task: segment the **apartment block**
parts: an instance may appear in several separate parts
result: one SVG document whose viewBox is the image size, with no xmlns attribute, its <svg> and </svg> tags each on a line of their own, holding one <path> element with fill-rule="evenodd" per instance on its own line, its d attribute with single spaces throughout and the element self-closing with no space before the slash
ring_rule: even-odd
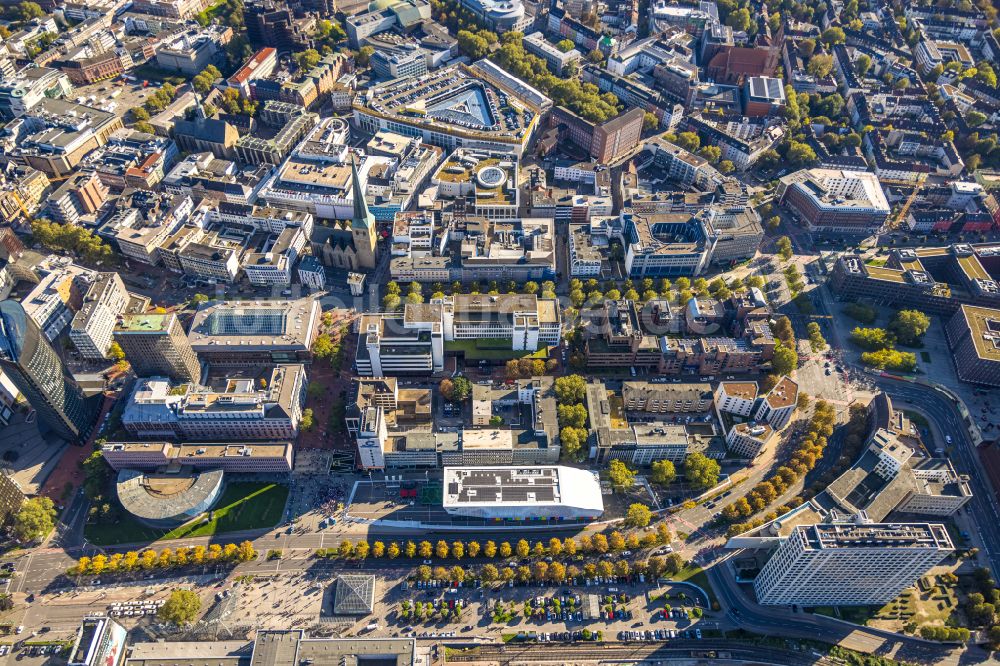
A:
<svg viewBox="0 0 1000 666">
<path fill-rule="evenodd" d="M 768 423 L 776 430 L 781 430 L 787 425 L 797 407 L 798 395 L 798 384 L 788 376 L 784 376 L 769 392 L 761 396 L 754 408 L 753 418 L 759 421 Z"/>
<path fill-rule="evenodd" d="M 755 423 L 739 423 L 730 428 L 726 436 L 727 447 L 732 454 L 748 459 L 753 459 L 763 452 L 765 448 L 776 440 L 776 430 L 767 424 Z"/>
</svg>

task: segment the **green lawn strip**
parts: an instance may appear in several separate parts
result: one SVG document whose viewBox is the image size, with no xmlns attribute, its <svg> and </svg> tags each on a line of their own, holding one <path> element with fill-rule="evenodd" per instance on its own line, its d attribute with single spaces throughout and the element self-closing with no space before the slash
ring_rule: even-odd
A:
<svg viewBox="0 0 1000 666">
<path fill-rule="evenodd" d="M 210 536 L 222 533 L 272 527 L 280 520 L 288 492 L 288 487 L 276 484 L 267 484 L 262 487 L 260 483 L 235 483 L 229 485 L 213 511 L 213 519 L 204 522 L 184 525 L 168 532 L 161 538 L 166 540 L 190 537 Z"/>
<path fill-rule="evenodd" d="M 222 496 L 216 503 L 212 520 L 200 519 L 170 530 L 162 530 L 149 527 L 126 514 L 115 524 L 86 524 L 85 531 L 86 539 L 96 545 L 111 545 L 125 543 L 137 543 L 191 537 L 209 536 L 231 532 L 270 528 L 280 521 L 288 495 L 288 487 L 280 484 L 252 482 L 238 482 L 228 484 Z"/>
<path fill-rule="evenodd" d="M 689 563 L 676 575 L 671 578 L 679 582 L 689 582 L 696 585 L 705 591 L 709 598 L 710 605 L 714 607 L 717 601 L 714 591 L 710 583 L 707 575 L 701 567 Z"/>
<path fill-rule="evenodd" d="M 445 352 L 461 352 L 467 360 L 506 360 L 523 358 L 536 359 L 548 359 L 550 350 L 546 347 L 534 352 L 510 350 L 512 342 L 508 339 L 506 345 L 502 345 L 493 340 L 484 340 L 462 339 L 462 340 L 445 341 Z"/>
</svg>

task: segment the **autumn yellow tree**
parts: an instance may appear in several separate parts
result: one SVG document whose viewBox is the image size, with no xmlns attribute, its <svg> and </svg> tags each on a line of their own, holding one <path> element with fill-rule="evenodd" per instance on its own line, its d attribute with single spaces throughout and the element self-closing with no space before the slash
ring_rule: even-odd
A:
<svg viewBox="0 0 1000 666">
<path fill-rule="evenodd" d="M 397 542 L 392 542 L 389 546 L 387 550 L 388 557 L 391 559 L 397 559 L 400 555 L 400 548 Z"/>
</svg>

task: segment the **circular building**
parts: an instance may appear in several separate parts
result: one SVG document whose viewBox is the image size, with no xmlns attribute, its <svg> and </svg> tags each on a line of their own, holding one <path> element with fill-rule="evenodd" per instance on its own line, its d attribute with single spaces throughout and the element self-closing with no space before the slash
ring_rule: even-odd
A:
<svg viewBox="0 0 1000 666">
<path fill-rule="evenodd" d="M 224 487 L 224 473 L 221 469 L 197 473 L 167 474 L 149 474 L 135 470 L 122 469 L 118 474 L 116 488 L 119 500 L 124 509 L 146 525 L 159 528 L 171 528 L 185 523 L 210 509 L 220 496 Z"/>
</svg>

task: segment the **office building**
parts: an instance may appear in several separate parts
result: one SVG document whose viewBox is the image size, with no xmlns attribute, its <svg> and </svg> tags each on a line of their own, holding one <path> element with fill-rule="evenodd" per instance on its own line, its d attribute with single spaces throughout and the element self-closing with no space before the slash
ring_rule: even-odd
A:
<svg viewBox="0 0 1000 666">
<path fill-rule="evenodd" d="M 121 666 L 125 662 L 127 630 L 113 619 L 102 615 L 83 618 L 69 655 L 68 662 L 69 666 Z"/>
<path fill-rule="evenodd" d="M 767 446 L 775 440 L 776 430 L 766 423 L 740 423 L 732 426 L 727 433 L 726 442 L 728 450 L 736 456 L 746 459 L 753 459 L 763 452 Z"/>
<path fill-rule="evenodd" d="M 645 111 L 639 108 L 634 108 L 602 123 L 594 123 L 583 118 L 567 108 L 558 106 L 553 109 L 549 127 L 555 128 L 560 136 L 580 147 L 588 153 L 591 158 L 603 164 L 613 163 L 625 157 L 637 148 L 640 142 Z"/>
<path fill-rule="evenodd" d="M 452 516 L 498 520 L 550 519 L 591 520 L 599 518 L 604 512 L 603 499 L 597 474 L 591 471 L 561 466 L 531 467 L 449 467 L 444 469 L 444 509 Z"/>
<path fill-rule="evenodd" d="M 196 641 L 178 642 L 162 641 L 131 644 L 127 666 L 187 666 L 205 660 L 220 666 L 296 666 L 307 661 L 318 665 L 333 663 L 349 666 L 364 666 L 374 664 L 382 666 L 426 666 L 432 662 L 431 646 L 418 646 L 415 638 L 309 638 L 304 630 L 258 630 L 254 641 Z"/>
<path fill-rule="evenodd" d="M 946 324 L 946 332 L 958 375 L 963 381 L 995 387 L 1000 387 L 1000 309 L 987 308 L 962 305 Z"/>
<path fill-rule="evenodd" d="M 182 466 L 202 470 L 221 470 L 228 473 L 249 474 L 289 474 L 293 467 L 293 444 L 289 442 L 258 442 L 244 444 L 189 442 L 181 444 L 155 441 L 105 443 L 101 449 L 102 455 L 112 469 L 116 471 L 128 469 L 152 472 L 174 466 Z"/>
<path fill-rule="evenodd" d="M 818 168 L 801 170 L 780 178 L 776 193 L 777 201 L 790 207 L 809 229 L 821 232 L 869 235 L 879 230 L 888 219 L 890 212 L 890 206 L 875 173 Z"/>
<path fill-rule="evenodd" d="M 108 199 L 109 191 L 96 172 L 92 171 L 77 172 L 61 184 L 47 199 L 47 208 L 53 220 L 66 224 L 74 224 L 79 222 L 82 216 L 89 216 L 92 220 L 94 215 Z"/>
<path fill-rule="evenodd" d="M 166 376 L 178 382 L 198 382 L 201 375 L 200 364 L 176 314 L 149 314 L 125 315 L 118 322 L 113 332 L 114 338 L 119 344 L 137 376 L 141 377 Z"/>
<path fill-rule="evenodd" d="M 559 344 L 562 328 L 561 313 L 555 299 L 541 299 L 533 295 L 508 294 L 496 296 L 480 295 L 457 295 L 419 305 L 405 304 L 403 313 L 374 313 L 362 315 L 360 325 L 355 366 L 359 374 L 378 377 L 410 373 L 428 374 L 443 370 L 445 351 L 464 352 L 465 348 L 479 339 L 510 341 L 511 350 L 530 352 Z"/>
<path fill-rule="evenodd" d="M 373 134 L 383 130 L 421 138 L 424 142 L 451 150 L 458 147 L 522 155 L 536 129 L 540 114 L 552 103 L 546 96 L 488 61 L 483 60 L 472 67 L 457 65 L 439 69 L 427 75 L 390 81 L 370 88 L 364 97 L 358 97 L 354 103 L 354 121 L 362 129 Z M 507 106 L 515 112 L 501 113 L 501 107 Z"/>
<path fill-rule="evenodd" d="M 311 348 L 317 334 L 321 313 L 320 300 L 310 297 L 293 300 L 250 301 L 220 301 L 200 308 L 193 319 L 189 333 L 191 347 L 202 361 L 218 366 L 246 367 L 288 363 L 309 363 L 312 359 Z"/>
<path fill-rule="evenodd" d="M 844 606 L 881 605 L 890 602 L 955 550 L 944 525 L 922 523 L 876 524 L 855 522 L 795 526 L 782 541 L 753 583 L 758 602 L 767 605 Z"/>
<path fill-rule="evenodd" d="M 120 276 L 116 273 L 99 273 L 84 297 L 83 305 L 73 318 L 70 328 L 70 338 L 82 356 L 89 361 L 100 361 L 106 359 L 112 342 L 112 334 L 118 317 L 126 310 L 130 297 Z"/>
<path fill-rule="evenodd" d="M 64 367 L 58 355 L 45 338 L 37 324 L 29 317 L 20 303 L 12 300 L 0 301 L 0 369 L 26 398 L 29 405 L 37 412 L 39 420 L 58 436 L 75 444 L 82 444 L 90 433 L 96 415 L 77 384 Z"/>
<path fill-rule="evenodd" d="M 869 265 L 853 254 L 842 254 L 834 265 L 830 282 L 833 290 L 846 299 L 864 299 L 873 303 L 901 307 L 915 307 L 926 313 L 951 317 L 964 305 L 1000 310 L 1000 246 L 960 243 L 949 246 L 892 249 L 884 266 Z M 953 334 L 956 345 L 959 339 L 957 328 Z"/>
<path fill-rule="evenodd" d="M 523 3 L 519 0 L 460 0 L 459 5 L 465 9 L 471 12 L 491 30 L 497 33 L 512 31 L 521 31 L 531 23 L 532 19 L 531 15 L 526 13 Z"/>
<path fill-rule="evenodd" d="M 173 384 L 164 378 L 143 378 L 138 380 L 122 414 L 122 424 L 126 431 L 140 438 L 177 439 L 183 441 L 229 441 L 294 439 L 297 435 L 305 394 L 305 371 L 302 365 L 280 365 L 261 368 L 224 369 L 208 376 L 205 384 Z"/>
<path fill-rule="evenodd" d="M 407 77 L 413 77 L 425 75 L 428 71 L 427 64 L 427 54 L 419 45 L 408 43 L 400 45 L 380 43 L 380 48 L 372 55 L 371 62 L 372 68 L 379 78 L 388 80 Z"/>
</svg>

